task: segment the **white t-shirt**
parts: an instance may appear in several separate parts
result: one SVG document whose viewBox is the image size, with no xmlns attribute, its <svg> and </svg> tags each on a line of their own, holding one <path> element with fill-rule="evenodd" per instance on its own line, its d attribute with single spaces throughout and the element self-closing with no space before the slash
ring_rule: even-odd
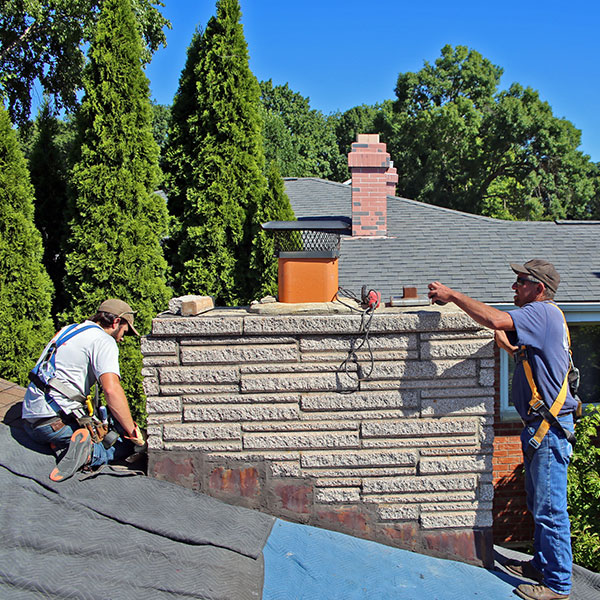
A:
<svg viewBox="0 0 600 600">
<path fill-rule="evenodd" d="M 95 382 L 105 373 L 114 373 L 120 377 L 117 341 L 98 325 L 88 320 L 75 329 L 89 325 L 94 326 L 75 335 L 57 348 L 55 360 L 56 377 L 82 395 L 87 396 Z M 47 403 L 44 393 L 34 384 L 30 383 L 25 394 L 22 411 L 22 418 L 33 420 L 54 416 L 55 412 Z M 77 401 L 71 401 L 62 394 L 53 388 L 49 393 L 53 399 L 66 414 L 70 413 L 74 409 L 82 405 Z M 39 359 L 38 364 L 46 353 L 52 341 L 64 331 L 63 327 L 48 344 Z"/>
</svg>

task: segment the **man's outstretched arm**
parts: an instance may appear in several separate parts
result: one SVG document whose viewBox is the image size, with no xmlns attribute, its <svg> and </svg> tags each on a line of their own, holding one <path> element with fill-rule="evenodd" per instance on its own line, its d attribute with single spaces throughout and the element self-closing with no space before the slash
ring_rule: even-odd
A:
<svg viewBox="0 0 600 600">
<path fill-rule="evenodd" d="M 501 311 L 486 304 L 448 287 L 436 281 L 429 284 L 429 291 L 428 296 L 434 302 L 439 301 L 444 303 L 453 302 L 479 324 L 494 330 L 511 331 L 515 329 L 512 318 L 508 312 Z"/>
</svg>

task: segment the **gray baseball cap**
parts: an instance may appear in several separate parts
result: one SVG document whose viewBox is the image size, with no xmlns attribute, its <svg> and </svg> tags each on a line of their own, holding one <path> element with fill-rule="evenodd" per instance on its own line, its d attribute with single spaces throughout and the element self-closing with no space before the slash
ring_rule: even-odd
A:
<svg viewBox="0 0 600 600">
<path fill-rule="evenodd" d="M 529 274 L 541 282 L 545 284 L 547 288 L 553 292 L 557 291 L 560 281 L 560 277 L 553 264 L 541 259 L 533 259 L 521 265 L 514 263 L 510 264 L 511 269 L 517 274 Z"/>
</svg>

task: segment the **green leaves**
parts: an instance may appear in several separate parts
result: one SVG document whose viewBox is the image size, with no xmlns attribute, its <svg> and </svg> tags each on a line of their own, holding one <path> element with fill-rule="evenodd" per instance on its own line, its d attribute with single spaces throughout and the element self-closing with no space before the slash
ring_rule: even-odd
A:
<svg viewBox="0 0 600 600">
<path fill-rule="evenodd" d="M 19 148 L 16 136 L 6 111 L 0 107 L 0 377 L 25 385 L 27 381 L 27 375 L 53 332 L 50 310 L 53 290 L 51 282 L 42 264 L 42 239 L 33 222 L 33 188 L 30 182 L 25 160 Z"/>
<path fill-rule="evenodd" d="M 188 56 L 174 101 L 168 139 L 163 157 L 170 211 L 174 218 L 168 245 L 170 259 L 173 265 L 174 285 L 179 293 L 205 294 L 213 296 L 218 304 L 233 305 L 248 303 L 273 283 L 272 257 L 259 252 L 263 234 L 258 228 L 267 191 L 267 181 L 264 174 L 263 131 L 259 85 L 249 68 L 247 48 L 240 19 L 241 14 L 238 0 L 218 0 L 217 16 L 210 19 L 204 33 L 196 33 L 188 50 Z"/>
<path fill-rule="evenodd" d="M 596 572 L 600 572 L 600 506 L 598 502 L 600 495 L 600 448 L 598 443 L 600 434 L 600 408 L 592 405 L 586 411 L 585 415 L 578 422 L 575 429 L 576 437 L 576 443 L 568 472 L 568 502 L 571 525 L 571 533 L 573 556 L 574 563 Z"/>
<path fill-rule="evenodd" d="M 153 133 L 149 86 L 142 68 L 143 47 L 129 0 L 104 0 L 84 77 L 85 92 L 79 116 L 80 156 L 72 171 L 71 180 L 73 206 L 67 257 L 65 286 L 70 302 L 63 320 L 80 320 L 94 314 L 97 306 L 106 298 L 115 297 L 125 300 L 137 311 L 136 326 L 141 333 L 149 331 L 152 317 L 167 307 L 171 293 L 166 284 L 167 265 L 162 253 L 161 242 L 167 232 L 167 211 L 163 198 L 155 193 L 160 177 L 158 165 L 158 148 Z M 144 421 L 144 397 L 141 391 L 141 357 L 137 341 L 128 341 L 121 357 L 123 384 L 134 404 L 134 418 Z"/>
<path fill-rule="evenodd" d="M 568 121 L 554 117 L 550 106 L 541 100 L 535 90 L 514 84 L 507 91 L 497 91 L 502 69 L 469 48 L 445 46 L 434 66 L 427 63 L 420 72 L 399 74 L 396 90 L 397 99 L 392 113 L 382 113 L 383 136 L 399 173 L 399 193 L 403 196 L 468 212 L 507 219 L 590 219 L 595 195 L 591 162 L 578 149 L 581 133 Z"/>
<path fill-rule="evenodd" d="M 0 0 L 0 90 L 7 99 L 12 119 L 17 123 L 25 122 L 30 115 L 32 89 L 36 80 L 40 81 L 45 93 L 54 97 L 58 108 L 64 107 L 71 109 L 77 105 L 76 93 L 81 88 L 83 67 L 85 63 L 83 48 L 93 36 L 102 2 L 97 0 Z M 131 0 L 135 11 L 135 27 L 144 38 L 144 47 L 137 60 L 148 62 L 152 53 L 161 45 L 166 45 L 164 27 L 170 27 L 170 23 L 164 19 L 156 6 L 165 6 L 161 3 L 148 0 Z"/>
</svg>

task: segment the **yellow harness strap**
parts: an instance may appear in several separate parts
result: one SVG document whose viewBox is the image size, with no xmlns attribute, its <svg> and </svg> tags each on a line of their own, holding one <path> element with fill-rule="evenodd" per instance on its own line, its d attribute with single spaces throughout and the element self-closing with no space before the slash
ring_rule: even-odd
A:
<svg viewBox="0 0 600 600">
<path fill-rule="evenodd" d="M 529 403 L 530 407 L 530 411 L 537 411 L 545 405 L 536 385 L 531 367 L 527 359 L 526 346 L 522 345 L 520 350 L 524 371 L 532 393 L 531 399 Z M 565 402 L 568 389 L 568 378 L 570 370 L 569 364 L 560 392 L 555 400 L 549 410 L 553 417 L 557 417 Z M 537 448 L 547 433 L 551 425 L 544 417 L 530 443 L 533 447 Z M 565 324 L 569 345 L 569 354 L 571 357 L 571 341 L 569 331 L 564 314 L 556 304 L 549 302 L 558 309 L 562 316 Z"/>
</svg>

